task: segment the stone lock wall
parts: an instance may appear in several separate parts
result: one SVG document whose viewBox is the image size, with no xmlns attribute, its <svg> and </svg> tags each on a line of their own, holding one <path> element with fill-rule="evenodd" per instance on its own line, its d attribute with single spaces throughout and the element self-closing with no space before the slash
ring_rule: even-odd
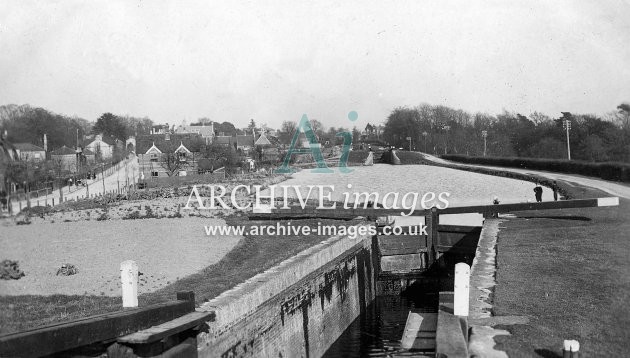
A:
<svg viewBox="0 0 630 358">
<path fill-rule="evenodd" d="M 247 281 L 204 305 L 202 309 L 215 310 L 218 319 L 210 324 L 209 332 L 199 336 L 199 356 L 204 357 L 320 357 L 328 348 L 374 299 L 375 293 L 371 237 L 361 237 L 354 239 L 334 237 L 284 262 L 272 269 Z"/>
</svg>

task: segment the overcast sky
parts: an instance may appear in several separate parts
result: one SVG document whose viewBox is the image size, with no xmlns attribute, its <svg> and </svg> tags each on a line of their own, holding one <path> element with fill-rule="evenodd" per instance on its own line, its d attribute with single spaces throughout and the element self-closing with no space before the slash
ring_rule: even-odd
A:
<svg viewBox="0 0 630 358">
<path fill-rule="evenodd" d="M 103 112 L 149 117 L 156 122 L 174 124 L 203 117 L 245 126 L 250 118 L 277 128 L 283 120 L 298 121 L 304 113 L 328 126 L 352 126 L 346 115 L 353 110 L 360 114 L 356 126 L 383 121 L 394 107 L 427 103 L 495 114 L 505 109 L 525 114 L 537 111 L 556 117 L 563 111 L 604 114 L 630 98 L 630 7 L 629 1 L 401 1 L 175 1 L 29 2 L 0 0 L 0 104 L 29 104 L 94 121 Z"/>
</svg>

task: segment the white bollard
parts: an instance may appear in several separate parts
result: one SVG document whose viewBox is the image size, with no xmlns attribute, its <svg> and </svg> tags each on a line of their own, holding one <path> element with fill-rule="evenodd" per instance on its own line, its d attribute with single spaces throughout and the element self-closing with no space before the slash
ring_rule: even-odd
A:
<svg viewBox="0 0 630 358">
<path fill-rule="evenodd" d="M 580 345 L 578 341 L 576 340 L 564 340 L 563 345 L 563 358 L 579 358 L 579 349 Z"/>
<path fill-rule="evenodd" d="M 134 260 L 128 260 L 121 263 L 120 267 L 121 275 L 121 282 L 122 292 L 123 308 L 132 307 L 138 307 L 138 267 Z"/>
<path fill-rule="evenodd" d="M 469 294 L 470 272 L 470 266 L 465 263 L 459 263 L 455 265 L 454 297 L 454 315 L 461 316 L 468 316 L 469 312 Z"/>
</svg>

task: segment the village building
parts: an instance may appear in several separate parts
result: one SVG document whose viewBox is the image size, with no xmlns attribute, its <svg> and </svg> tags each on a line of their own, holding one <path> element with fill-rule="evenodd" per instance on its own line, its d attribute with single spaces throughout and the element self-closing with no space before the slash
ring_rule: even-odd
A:
<svg viewBox="0 0 630 358">
<path fill-rule="evenodd" d="M 215 139 L 214 123 L 210 123 L 209 125 L 194 126 L 190 125 L 181 125 L 175 129 L 175 134 L 199 134 L 205 140 L 206 144 L 212 144 L 214 137 Z"/>
<path fill-rule="evenodd" d="M 84 146 L 96 155 L 97 160 L 108 160 L 113 157 L 114 151 L 118 141 L 116 139 L 106 136 L 102 134 L 97 134 L 94 138 L 90 143 Z"/>
<path fill-rule="evenodd" d="M 150 134 L 155 135 L 170 133 L 170 128 L 167 122 L 166 124 L 162 125 L 156 125 L 152 126 Z"/>
<path fill-rule="evenodd" d="M 232 148 L 236 149 L 236 137 L 230 136 L 220 135 L 215 137 L 214 144 L 220 145 L 234 147 Z"/>
<path fill-rule="evenodd" d="M 88 149 L 86 148 L 85 147 L 82 151 L 81 155 L 85 158 L 85 160 L 88 164 L 92 164 L 96 162 L 96 154 Z"/>
<path fill-rule="evenodd" d="M 30 143 L 15 143 L 14 146 L 18 154 L 19 158 L 23 161 L 38 162 L 46 160 L 46 153 L 44 148 L 38 146 Z"/>
<path fill-rule="evenodd" d="M 7 176 L 7 168 L 11 163 L 19 160 L 19 156 L 16 149 L 6 138 L 6 132 L 4 133 L 0 133 L 0 192 L 6 192 L 15 190 L 15 184 L 10 182 Z"/>
<path fill-rule="evenodd" d="M 167 133 L 163 135 L 154 135 L 138 136 L 137 141 L 136 155 L 138 156 L 141 174 L 142 172 L 145 178 L 155 178 L 175 176 L 197 171 L 197 163 L 201 156 L 201 152 L 205 147 L 205 140 L 200 134 L 173 134 Z"/>
<path fill-rule="evenodd" d="M 254 141 L 254 136 L 250 135 L 237 135 L 236 138 L 236 149 L 246 153 L 250 152 L 254 147 L 255 139 Z"/>
<path fill-rule="evenodd" d="M 369 123 L 368 123 L 363 131 L 362 130 L 361 136 L 361 140 L 380 140 L 382 137 L 384 129 L 384 125 L 373 125 Z"/>
<path fill-rule="evenodd" d="M 254 145 L 257 146 L 269 146 L 273 145 L 271 143 L 265 134 L 261 134 L 259 138 L 255 141 Z"/>
<path fill-rule="evenodd" d="M 54 164 L 56 169 L 62 171 L 66 171 L 74 173 L 77 172 L 77 150 L 67 147 L 65 145 L 51 152 L 51 159 Z"/>
</svg>

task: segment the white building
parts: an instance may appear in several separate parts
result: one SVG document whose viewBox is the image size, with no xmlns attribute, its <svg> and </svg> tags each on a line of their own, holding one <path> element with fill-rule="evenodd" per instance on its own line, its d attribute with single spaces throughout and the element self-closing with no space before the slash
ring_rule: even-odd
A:
<svg viewBox="0 0 630 358">
<path fill-rule="evenodd" d="M 110 138 L 105 137 L 102 134 L 96 135 L 94 140 L 84 147 L 88 149 L 92 152 L 95 153 L 98 158 L 100 153 L 100 158 L 104 159 L 108 159 L 112 158 L 115 142 Z"/>
</svg>

